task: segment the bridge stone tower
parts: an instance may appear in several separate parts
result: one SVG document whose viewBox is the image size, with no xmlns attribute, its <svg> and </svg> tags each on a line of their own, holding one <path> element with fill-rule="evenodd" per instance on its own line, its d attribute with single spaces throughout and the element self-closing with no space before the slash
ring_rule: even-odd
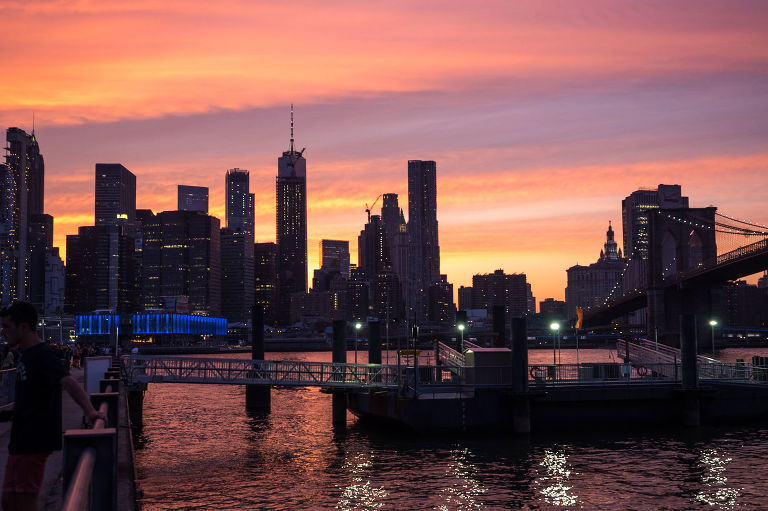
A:
<svg viewBox="0 0 768 511">
<path fill-rule="evenodd" d="M 673 346 L 679 345 L 680 333 L 680 314 L 691 314 L 696 316 L 696 332 L 708 332 L 708 320 L 719 311 L 719 287 L 703 284 L 696 287 L 679 280 L 680 275 L 695 269 L 704 263 L 716 259 L 717 253 L 715 230 L 715 217 L 717 207 L 695 208 L 661 209 L 648 216 L 649 226 L 648 280 L 647 297 L 648 310 L 647 317 L 648 336 L 652 338 L 657 334 L 659 340 Z M 706 336 L 698 335 L 699 340 L 703 343 Z"/>
</svg>

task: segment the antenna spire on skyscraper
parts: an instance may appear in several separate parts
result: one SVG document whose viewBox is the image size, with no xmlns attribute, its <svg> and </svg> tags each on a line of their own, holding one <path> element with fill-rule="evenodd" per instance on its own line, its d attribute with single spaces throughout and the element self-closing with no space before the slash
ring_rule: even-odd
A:
<svg viewBox="0 0 768 511">
<path fill-rule="evenodd" d="M 294 128 L 293 107 L 293 103 L 291 103 L 290 120 L 290 152 L 293 153 L 294 151 Z"/>
</svg>

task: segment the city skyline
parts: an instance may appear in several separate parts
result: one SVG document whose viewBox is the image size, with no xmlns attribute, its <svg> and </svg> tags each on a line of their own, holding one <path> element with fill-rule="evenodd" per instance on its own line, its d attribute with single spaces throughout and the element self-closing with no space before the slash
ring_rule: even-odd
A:
<svg viewBox="0 0 768 511">
<path fill-rule="evenodd" d="M 768 158 L 763 142 L 768 134 L 765 63 L 767 6 L 747 2 L 737 9 L 714 3 L 621 6 L 589 1 L 590 9 L 559 3 L 533 7 L 492 4 L 470 11 L 446 2 L 423 33 L 409 34 L 420 17 L 402 16 L 403 6 L 368 8 L 333 2 L 320 12 L 313 6 L 236 7 L 245 22 L 293 13 L 308 28 L 274 53 L 254 51 L 272 38 L 273 30 L 222 47 L 231 47 L 230 59 L 211 60 L 211 52 L 165 17 L 187 11 L 186 5 L 170 3 L 162 14 L 149 4 L 65 7 L 34 2 L 8 8 L 18 21 L 3 37 L 18 50 L 8 64 L 23 70 L 31 63 L 46 73 L 20 73 L 20 82 L 4 84 L 0 120 L 31 132 L 32 116 L 46 162 L 46 212 L 55 217 L 54 244 L 64 250 L 64 237 L 93 222 L 93 164 L 119 160 L 137 176 L 137 207 L 161 211 L 175 209 L 176 184 L 191 183 L 210 187 L 211 215 L 224 219 L 223 171 L 236 167 L 250 169 L 256 208 L 256 242 L 274 241 L 274 158 L 287 142 L 287 104 L 296 101 L 296 133 L 313 165 L 307 180 L 309 272 L 319 267 L 319 239 L 354 240 L 366 219 L 365 206 L 383 192 L 407 196 L 406 162 L 410 159 L 435 160 L 440 168 L 437 186 L 442 271 L 456 287 L 470 284 L 473 273 L 525 272 L 537 298 L 563 299 L 568 266 L 592 263 L 609 220 L 621 240 L 621 200 L 636 189 L 679 183 L 694 207 L 715 205 L 723 212 L 765 224 Z M 140 47 L 112 36 L 102 37 L 99 52 L 72 36 L 72 30 L 86 33 L 118 18 L 139 28 L 160 23 L 181 37 L 141 41 L 159 49 L 146 57 Z M 210 17 L 205 34 L 218 39 L 226 34 L 217 23 L 228 8 L 219 6 L 188 15 Z M 111 71 L 132 63 L 136 72 L 110 87 L 103 86 Z M 288 81 L 278 74 L 289 54 L 302 72 Z M 67 67 L 51 62 L 53 51 L 64 38 Z M 367 36 L 348 27 L 370 24 Z M 265 65 L 243 65 L 249 58 Z"/>
</svg>

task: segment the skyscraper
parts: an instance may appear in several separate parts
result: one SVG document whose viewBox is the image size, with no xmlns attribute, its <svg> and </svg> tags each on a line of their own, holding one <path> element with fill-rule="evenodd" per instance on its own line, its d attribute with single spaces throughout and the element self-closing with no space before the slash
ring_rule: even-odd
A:
<svg viewBox="0 0 768 511">
<path fill-rule="evenodd" d="M 53 247 L 53 216 L 44 214 L 36 214 L 30 216 L 28 240 L 29 262 L 29 300 L 40 312 L 44 311 L 45 299 L 45 283 L 46 279 L 45 270 L 49 252 Z"/>
<path fill-rule="evenodd" d="M 689 198 L 681 195 L 681 185 L 668 185 L 660 184 L 657 189 L 638 190 L 633 192 L 622 201 L 623 242 L 624 256 L 629 257 L 639 257 L 646 260 L 648 256 L 648 210 L 659 209 L 689 208 Z"/>
<path fill-rule="evenodd" d="M 122 227 L 124 233 L 132 237 L 136 235 L 136 176 L 122 165 L 117 163 L 111 164 L 97 163 L 95 167 L 95 225 L 118 225 Z"/>
<path fill-rule="evenodd" d="M 407 228 L 402 209 L 398 204 L 398 195 L 393 193 L 388 193 L 383 195 L 383 202 L 381 210 L 382 218 L 387 235 L 393 272 L 396 274 L 401 284 L 407 282 L 408 248 L 408 239 Z"/>
<path fill-rule="evenodd" d="M 177 209 L 183 211 L 199 211 L 208 214 L 208 205 L 209 191 L 207 187 L 183 185 L 177 185 Z"/>
<path fill-rule="evenodd" d="M 250 319 L 251 308 L 254 302 L 254 244 L 247 232 L 226 228 L 221 230 L 220 242 L 221 246 L 221 313 L 229 321 L 233 323 L 247 323 Z"/>
<path fill-rule="evenodd" d="M 681 186 L 660 184 L 657 189 L 638 190 L 633 192 L 622 201 L 623 245 L 625 258 L 644 261 L 648 260 L 649 246 L 649 210 L 662 209 L 689 208 L 689 198 L 681 195 Z M 624 289 L 630 289 L 647 286 L 647 264 L 632 264 L 624 276 Z M 642 315 L 638 314 L 638 318 Z"/>
<path fill-rule="evenodd" d="M 134 262 L 134 239 L 124 233 L 118 225 L 79 226 L 78 235 L 67 235 L 66 272 L 66 302 L 73 313 L 88 313 L 101 309 L 110 309 L 117 313 L 131 313 L 137 310 L 138 295 L 136 285 Z"/>
<path fill-rule="evenodd" d="M 254 243 L 254 303 L 262 306 L 264 311 L 264 318 L 265 324 L 274 326 L 276 321 L 276 305 L 275 301 L 276 291 L 276 282 L 277 276 L 276 263 L 277 251 L 275 242 Z"/>
<path fill-rule="evenodd" d="M 407 229 L 409 239 L 408 262 L 408 298 L 409 320 L 423 321 L 428 318 L 428 290 L 431 285 L 440 283 L 440 265 L 436 195 L 436 161 L 408 160 L 408 183 L 409 215 Z"/>
<path fill-rule="evenodd" d="M 392 267 L 388 239 L 384 226 L 379 215 L 372 215 L 369 222 L 365 225 L 358 238 L 358 268 L 362 270 L 367 280 L 372 281 L 381 272 L 391 272 Z"/>
<path fill-rule="evenodd" d="M 141 289 L 144 308 L 160 308 L 164 297 L 187 296 L 190 313 L 199 315 L 218 316 L 221 310 L 221 265 L 220 224 L 219 219 L 196 211 L 165 211 L 155 215 L 145 214 L 142 222 Z"/>
<path fill-rule="evenodd" d="M 30 135 L 18 128 L 10 127 L 6 132 L 5 164 L 0 166 L 0 305 L 6 305 L 15 299 L 27 300 L 29 296 L 29 273 L 28 234 L 31 215 L 43 213 L 44 173 L 44 162 L 34 132 Z"/>
<path fill-rule="evenodd" d="M 307 263 L 307 208 L 306 185 L 306 161 L 303 155 L 304 149 L 298 151 L 294 150 L 293 119 L 293 107 L 291 107 L 291 134 L 289 150 L 284 152 L 278 160 L 278 173 L 276 183 L 276 231 L 278 286 L 277 293 L 277 323 L 284 325 L 290 323 L 290 294 L 296 292 L 306 293 L 308 276 Z"/>
<path fill-rule="evenodd" d="M 339 272 L 345 278 L 349 279 L 349 265 L 350 261 L 349 250 L 349 242 L 345 240 L 331 240 L 323 239 L 320 243 L 320 258 L 321 270 L 328 273 Z"/>
<path fill-rule="evenodd" d="M 226 192 L 225 203 L 227 227 L 234 231 L 239 230 L 247 234 L 251 244 L 254 242 L 254 194 L 249 193 L 249 170 L 234 168 L 227 171 L 225 179 L 225 188 Z"/>
</svg>

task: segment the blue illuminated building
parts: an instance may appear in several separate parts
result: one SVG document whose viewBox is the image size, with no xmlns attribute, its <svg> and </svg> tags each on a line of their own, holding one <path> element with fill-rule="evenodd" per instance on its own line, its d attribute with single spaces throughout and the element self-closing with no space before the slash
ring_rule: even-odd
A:
<svg viewBox="0 0 768 511">
<path fill-rule="evenodd" d="M 114 314 L 97 314 L 79 315 L 75 317 L 75 323 L 76 335 L 82 340 L 95 343 L 107 342 L 117 334 L 122 341 L 128 341 L 166 345 L 192 344 L 198 341 L 212 337 L 223 337 L 227 335 L 227 320 L 222 318 L 159 312 L 145 312 L 134 314 L 130 316 L 122 316 Z"/>
</svg>

